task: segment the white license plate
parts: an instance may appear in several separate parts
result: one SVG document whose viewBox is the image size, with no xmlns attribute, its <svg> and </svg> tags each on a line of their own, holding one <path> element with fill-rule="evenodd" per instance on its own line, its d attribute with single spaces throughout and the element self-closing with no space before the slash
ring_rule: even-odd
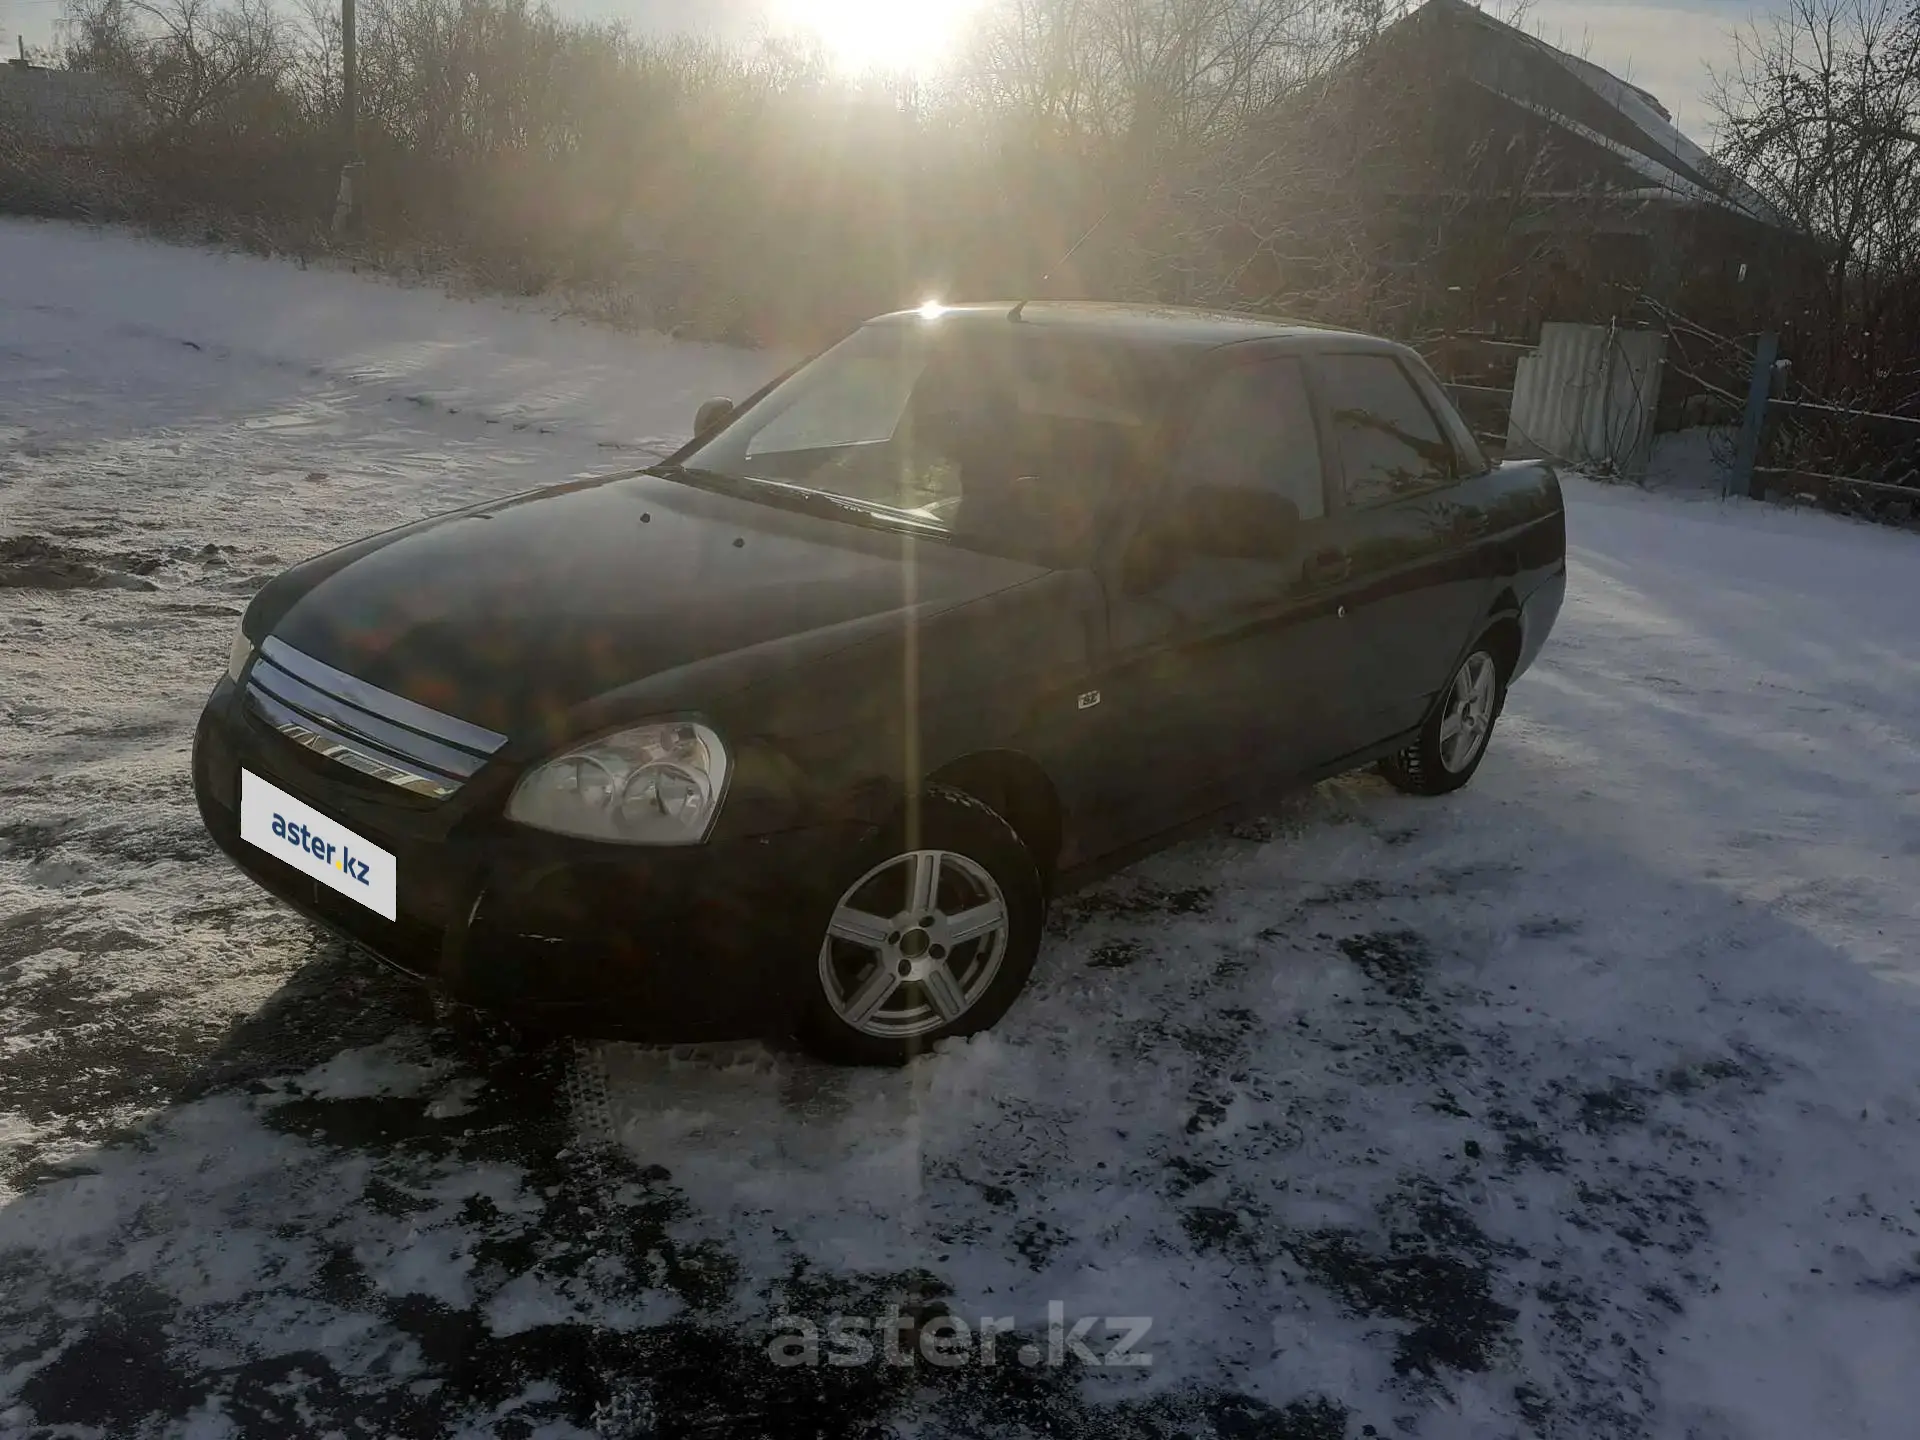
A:
<svg viewBox="0 0 1920 1440">
<path fill-rule="evenodd" d="M 397 863 L 394 856 L 293 796 L 246 770 L 241 771 L 240 832 L 242 839 L 391 920 L 396 918 Z"/>
</svg>

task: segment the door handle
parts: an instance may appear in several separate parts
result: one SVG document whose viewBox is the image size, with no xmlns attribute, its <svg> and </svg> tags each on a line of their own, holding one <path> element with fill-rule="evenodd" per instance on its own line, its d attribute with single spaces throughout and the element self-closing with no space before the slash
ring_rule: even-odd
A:
<svg viewBox="0 0 1920 1440">
<path fill-rule="evenodd" d="M 1344 580 L 1352 571 L 1352 559 L 1344 550 L 1326 549 L 1311 555 L 1304 564 L 1303 574 L 1308 583 L 1316 585 Z"/>
</svg>

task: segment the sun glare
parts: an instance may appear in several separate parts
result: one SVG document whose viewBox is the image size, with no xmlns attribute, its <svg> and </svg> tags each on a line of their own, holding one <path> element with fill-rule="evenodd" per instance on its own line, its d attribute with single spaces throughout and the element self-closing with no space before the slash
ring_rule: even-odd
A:
<svg viewBox="0 0 1920 1440">
<path fill-rule="evenodd" d="M 925 74 L 943 69 L 952 61 L 980 0 L 781 0 L 780 8 L 790 26 L 818 36 L 838 65 L 851 73 L 881 70 Z"/>
</svg>

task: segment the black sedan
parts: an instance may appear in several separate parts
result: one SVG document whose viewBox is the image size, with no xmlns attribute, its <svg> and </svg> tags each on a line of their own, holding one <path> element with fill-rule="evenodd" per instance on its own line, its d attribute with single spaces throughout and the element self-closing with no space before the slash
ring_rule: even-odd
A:
<svg viewBox="0 0 1920 1440">
<path fill-rule="evenodd" d="M 1372 764 L 1401 789 L 1431 796 L 1462 786 L 1479 766 L 1507 691 L 1545 642 L 1565 593 L 1565 521 L 1557 481 L 1544 464 L 1490 465 L 1420 359 L 1383 340 L 1237 315 L 1107 304 L 928 306 L 875 320 L 743 403 L 702 406 L 697 438 L 664 465 L 488 502 L 360 541 L 293 567 L 257 594 L 195 735 L 194 781 L 205 824 L 239 866 L 301 912 L 457 999 L 647 1039 L 795 1033 L 837 1058 L 888 1063 L 998 1020 L 1029 977 L 1049 897 L 1287 787 Z"/>
</svg>

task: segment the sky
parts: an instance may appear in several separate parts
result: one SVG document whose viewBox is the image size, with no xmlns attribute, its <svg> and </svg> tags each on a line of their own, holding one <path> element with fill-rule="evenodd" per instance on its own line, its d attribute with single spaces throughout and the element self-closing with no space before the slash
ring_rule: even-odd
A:
<svg viewBox="0 0 1920 1440">
<path fill-rule="evenodd" d="M 1645 0 L 1536 0 L 1525 26 L 1548 42 L 1579 55 L 1657 96 L 1673 115 L 1681 130 L 1702 143 L 1710 142 L 1711 118 L 1705 99 L 1709 86 L 1708 65 L 1725 71 L 1733 57 L 1729 34 L 1766 14 L 1767 6 L 1746 0 L 1690 0 L 1681 4 L 1660 4 Z"/>
<path fill-rule="evenodd" d="M 1685 132 L 1706 143 L 1711 139 L 1706 96 L 1708 64 L 1724 66 L 1730 56 L 1729 33 L 1763 11 L 1769 0 L 1683 0 L 1665 4 L 1652 0 L 1534 0 L 1526 24 L 1550 42 L 1580 54 L 1661 98 Z M 919 51 L 937 51 L 945 29 L 938 14 L 980 0 L 549 0 L 562 13 L 623 20 L 637 30 L 691 30 L 719 36 L 747 36 L 760 26 L 813 19 L 844 45 L 859 48 L 892 44 Z M 48 44 L 65 0 L 0 0 L 0 48 L 11 54 L 22 31 L 30 44 Z"/>
</svg>

